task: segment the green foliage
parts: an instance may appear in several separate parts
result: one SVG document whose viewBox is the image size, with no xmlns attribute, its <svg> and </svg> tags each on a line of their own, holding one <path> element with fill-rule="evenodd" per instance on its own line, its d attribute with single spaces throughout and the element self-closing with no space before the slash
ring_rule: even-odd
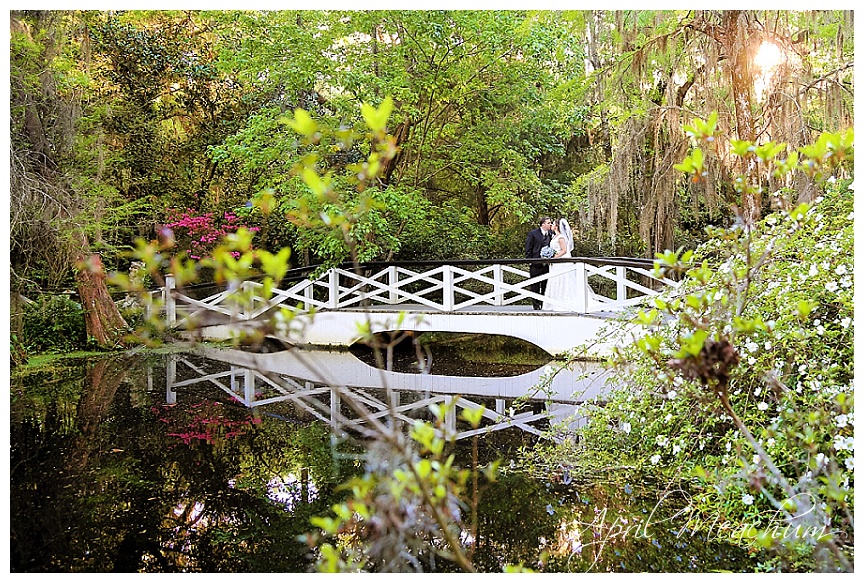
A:
<svg viewBox="0 0 864 583">
<path fill-rule="evenodd" d="M 82 307 L 66 295 L 42 295 L 33 302 L 26 305 L 24 315 L 22 337 L 18 340 L 30 352 L 69 352 L 89 347 L 84 321 L 84 313 Z"/>
</svg>

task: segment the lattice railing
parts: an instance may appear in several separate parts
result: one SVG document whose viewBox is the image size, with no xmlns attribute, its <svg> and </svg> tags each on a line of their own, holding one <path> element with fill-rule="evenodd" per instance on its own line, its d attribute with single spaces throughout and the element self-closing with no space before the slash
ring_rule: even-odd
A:
<svg viewBox="0 0 864 583">
<path fill-rule="evenodd" d="M 532 278 L 526 267 L 531 260 L 502 260 L 493 262 L 473 261 L 377 264 L 372 262 L 355 268 L 335 267 L 317 277 L 295 281 L 283 289 L 272 289 L 270 298 L 263 297 L 263 285 L 255 281 L 244 281 L 234 288 L 196 299 L 175 288 L 171 276 L 166 277 L 166 287 L 160 290 L 165 316 L 170 324 L 222 318 L 227 321 L 250 321 L 284 305 L 302 312 L 312 311 L 360 309 L 371 306 L 404 306 L 406 310 L 453 312 L 468 311 L 483 306 L 501 307 L 519 305 L 530 306 L 532 299 L 546 299 L 530 289 L 532 284 L 549 279 L 549 273 Z M 566 266 L 566 271 L 575 273 L 579 294 L 565 303 L 552 301 L 568 311 L 580 313 L 616 312 L 638 304 L 676 282 L 666 278 L 657 278 L 652 272 L 652 264 L 646 260 L 573 258 L 554 260 Z"/>
</svg>

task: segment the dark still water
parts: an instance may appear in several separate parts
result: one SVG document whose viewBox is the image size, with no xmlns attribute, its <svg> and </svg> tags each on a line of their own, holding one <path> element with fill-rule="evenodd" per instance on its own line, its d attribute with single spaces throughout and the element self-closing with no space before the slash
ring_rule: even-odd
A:
<svg viewBox="0 0 864 583">
<path fill-rule="evenodd" d="M 490 413 L 478 442 L 481 461 L 500 458 L 505 469 L 518 459 L 518 448 L 535 443 L 551 416 L 561 418 L 574 408 L 572 391 L 553 389 L 552 401 L 514 405 L 512 379 L 532 380 L 532 372 L 511 371 L 511 376 L 479 381 L 472 396 L 453 377 L 378 371 L 349 353 L 259 355 L 233 351 L 224 361 L 182 354 L 154 354 L 59 361 L 39 369 L 12 373 L 10 408 L 10 561 L 12 573 L 67 572 L 305 572 L 313 567 L 316 552 L 298 539 L 312 530 L 310 517 L 329 515 L 330 507 L 347 495 L 337 486 L 363 471 L 361 441 L 353 439 L 358 423 L 328 385 L 345 385 L 373 411 L 386 409 L 385 401 L 395 398 L 402 424 L 428 413 L 428 403 L 459 396 L 462 408 L 482 403 Z M 506 469 L 498 480 L 480 489 L 478 543 L 472 559 L 479 571 L 500 571 L 509 563 L 547 571 L 751 571 L 756 563 L 744 551 L 712 541 L 683 537 L 672 526 L 630 531 L 628 536 L 612 536 L 607 528 L 617 518 L 629 524 L 656 522 L 680 503 L 636 482 L 616 484 L 577 484 L 562 475 L 548 482 Z M 458 465 L 470 466 L 471 442 L 461 424 L 452 423 Z M 398 388 L 396 397 L 388 397 L 382 387 Z"/>
</svg>

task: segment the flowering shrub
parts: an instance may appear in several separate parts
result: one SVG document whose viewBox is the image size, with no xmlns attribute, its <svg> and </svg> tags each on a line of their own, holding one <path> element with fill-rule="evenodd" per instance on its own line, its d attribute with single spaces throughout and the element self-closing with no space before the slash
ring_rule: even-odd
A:
<svg viewBox="0 0 864 583">
<path fill-rule="evenodd" d="M 163 227 L 170 230 L 178 245 L 179 250 L 186 253 L 191 259 L 197 260 L 210 256 L 214 247 L 229 233 L 234 233 L 240 228 L 245 226 L 242 218 L 235 213 L 227 211 L 222 215 L 221 220 L 217 223 L 214 212 L 199 213 L 191 208 L 184 211 L 174 210 L 169 212 L 170 219 Z M 260 227 L 246 227 L 250 232 L 257 232 Z"/>
<path fill-rule="evenodd" d="M 654 262 L 660 275 L 677 269 L 688 274 L 683 286 L 656 299 L 654 308 L 637 316 L 646 333 L 620 355 L 620 367 L 612 383 L 619 388 L 602 407 L 595 407 L 583 432 L 586 450 L 579 458 L 597 463 L 626 463 L 691 484 L 692 508 L 704 525 L 721 520 L 735 525 L 725 534 L 736 543 L 799 553 L 806 568 L 851 569 L 847 549 L 852 545 L 854 482 L 853 322 L 853 197 L 848 182 L 827 181 L 824 195 L 815 202 L 771 214 L 757 225 L 737 224 L 729 229 L 713 229 L 710 240 L 693 252 L 666 252 Z M 837 149 L 817 159 L 822 172 Z"/>
</svg>

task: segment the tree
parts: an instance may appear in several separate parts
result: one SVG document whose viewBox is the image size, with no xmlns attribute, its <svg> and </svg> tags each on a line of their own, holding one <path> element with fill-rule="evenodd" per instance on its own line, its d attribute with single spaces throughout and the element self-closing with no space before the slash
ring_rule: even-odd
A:
<svg viewBox="0 0 864 583">
<path fill-rule="evenodd" d="M 86 53 L 86 38 L 79 39 L 80 45 L 66 45 L 68 29 L 76 23 L 75 14 L 56 12 L 38 12 L 26 15 L 13 11 L 11 23 L 13 33 L 12 70 L 12 135 L 17 137 L 12 143 L 10 158 L 12 185 L 11 193 L 13 249 L 13 275 L 16 268 L 26 270 L 38 269 L 28 259 L 40 260 L 61 249 L 63 259 L 74 272 L 85 315 L 88 336 L 103 346 L 114 346 L 126 328 L 126 324 L 113 302 L 106 286 L 101 257 L 91 251 L 86 230 L 85 195 L 74 188 L 74 177 L 63 170 L 71 157 L 71 146 L 75 139 L 75 127 L 80 115 L 78 105 L 83 88 L 76 80 L 77 70 L 64 70 L 68 50 L 80 50 Z M 39 228 L 47 230 L 51 238 L 36 245 L 29 237 L 38 233 Z M 20 274 L 18 285 L 26 281 Z"/>
<path fill-rule="evenodd" d="M 786 144 L 788 153 L 812 141 L 818 131 L 838 131 L 852 124 L 852 52 L 851 12 L 836 11 L 623 11 L 601 13 L 592 22 L 591 53 L 598 69 L 589 72 L 602 92 L 594 104 L 593 126 L 603 119 L 611 120 L 613 155 L 598 162 L 592 175 L 587 174 L 572 189 L 584 230 L 628 255 L 635 250 L 619 248 L 633 241 L 625 236 L 637 225 L 640 250 L 648 257 L 655 252 L 704 240 L 703 226 L 728 221 L 733 214 L 728 209 L 734 205 L 751 221 L 763 212 L 765 192 L 775 193 L 791 187 L 803 197 L 813 197 L 816 190 L 808 178 L 755 177 L 753 166 L 738 166 L 738 158 L 726 153 L 734 140 L 757 145 L 769 141 Z M 711 111 L 719 112 L 718 154 L 706 160 L 705 174 L 685 183 L 672 167 L 688 148 L 691 137 L 680 131 L 693 118 L 707 117 Z M 762 46 L 774 47 L 777 59 L 771 63 L 756 58 Z M 732 186 L 736 175 L 753 188 L 738 193 Z"/>
</svg>

